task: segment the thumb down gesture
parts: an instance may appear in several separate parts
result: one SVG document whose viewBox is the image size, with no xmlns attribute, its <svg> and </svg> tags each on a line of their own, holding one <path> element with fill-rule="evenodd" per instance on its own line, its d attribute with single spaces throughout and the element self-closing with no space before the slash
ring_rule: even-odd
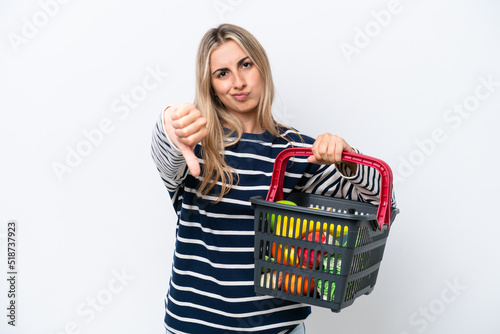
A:
<svg viewBox="0 0 500 334">
<path fill-rule="evenodd" d="M 194 146 L 200 142 L 208 134 L 208 130 L 206 127 L 207 120 L 193 104 L 185 103 L 179 103 L 166 108 L 164 111 L 164 123 L 167 134 L 171 141 L 181 152 L 192 175 L 196 177 L 200 175 L 200 166 L 198 160 L 193 151 Z"/>
</svg>

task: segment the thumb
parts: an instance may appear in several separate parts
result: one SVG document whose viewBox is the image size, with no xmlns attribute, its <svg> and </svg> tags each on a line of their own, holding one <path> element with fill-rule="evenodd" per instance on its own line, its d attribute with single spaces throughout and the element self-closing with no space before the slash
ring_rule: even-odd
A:
<svg viewBox="0 0 500 334">
<path fill-rule="evenodd" d="M 194 153 L 193 148 L 184 144 L 181 144 L 179 148 L 179 149 L 184 157 L 188 168 L 193 176 L 196 177 L 200 175 L 200 165 L 196 156 Z"/>
<path fill-rule="evenodd" d="M 318 164 L 318 161 L 314 155 L 310 155 L 307 159 L 308 162 L 314 164 Z"/>
</svg>

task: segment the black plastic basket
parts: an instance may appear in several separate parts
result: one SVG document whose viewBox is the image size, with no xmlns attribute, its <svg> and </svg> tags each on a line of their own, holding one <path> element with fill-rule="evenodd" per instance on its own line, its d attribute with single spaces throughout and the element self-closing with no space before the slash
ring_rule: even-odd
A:
<svg viewBox="0 0 500 334">
<path fill-rule="evenodd" d="M 291 201 L 297 206 L 283 204 L 283 179 L 288 159 L 293 156 L 308 156 L 312 154 L 310 148 L 293 148 L 282 151 L 276 158 L 269 192 L 265 201 L 261 196 L 250 199 L 255 212 L 254 226 L 255 230 L 255 261 L 254 284 L 256 293 L 327 308 L 337 312 L 353 303 L 356 298 L 362 295 L 371 293 L 375 285 L 391 223 L 399 210 L 391 207 L 392 185 L 392 172 L 386 163 L 378 159 L 359 154 L 344 152 L 342 159 L 374 167 L 381 173 L 381 192 L 379 206 L 348 200 L 305 193 L 291 193 L 284 202 Z"/>
</svg>

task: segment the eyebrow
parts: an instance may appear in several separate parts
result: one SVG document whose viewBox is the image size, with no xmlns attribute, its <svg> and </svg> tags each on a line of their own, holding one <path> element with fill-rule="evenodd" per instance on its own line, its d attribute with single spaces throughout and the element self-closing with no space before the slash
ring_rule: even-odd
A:
<svg viewBox="0 0 500 334">
<path fill-rule="evenodd" d="M 241 59 L 237 62 L 238 66 L 239 66 L 245 62 L 245 60 L 249 59 L 249 56 L 247 56 Z M 228 68 L 221 68 L 216 70 L 211 74 L 214 74 L 219 71 L 227 71 L 230 69 Z"/>
</svg>

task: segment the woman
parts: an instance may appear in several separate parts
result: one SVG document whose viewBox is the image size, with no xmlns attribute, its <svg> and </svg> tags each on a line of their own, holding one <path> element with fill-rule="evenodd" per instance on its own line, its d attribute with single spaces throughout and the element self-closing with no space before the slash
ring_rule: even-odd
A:
<svg viewBox="0 0 500 334">
<path fill-rule="evenodd" d="M 289 165 L 283 188 L 285 195 L 293 191 L 303 191 L 376 203 L 378 199 L 379 175 L 371 168 L 341 161 L 342 151 L 357 152 L 341 138 L 327 133 L 320 136 L 315 140 L 275 121 L 271 112 L 274 90 L 270 66 L 266 53 L 258 41 L 247 31 L 237 26 L 224 24 L 207 32 L 201 41 L 197 56 L 196 77 L 196 95 L 194 104 L 183 103 L 171 105 L 161 115 L 153 132 L 152 155 L 178 215 L 176 242 L 170 285 L 166 300 L 165 325 L 168 333 L 305 333 L 303 322 L 311 312 L 309 306 L 265 296 L 255 296 L 253 277 L 254 262 L 253 213 L 249 200 L 253 196 L 265 196 L 268 190 L 275 157 L 283 149 L 294 146 L 312 146 L 313 155 L 306 159 L 297 158 Z"/>
</svg>

